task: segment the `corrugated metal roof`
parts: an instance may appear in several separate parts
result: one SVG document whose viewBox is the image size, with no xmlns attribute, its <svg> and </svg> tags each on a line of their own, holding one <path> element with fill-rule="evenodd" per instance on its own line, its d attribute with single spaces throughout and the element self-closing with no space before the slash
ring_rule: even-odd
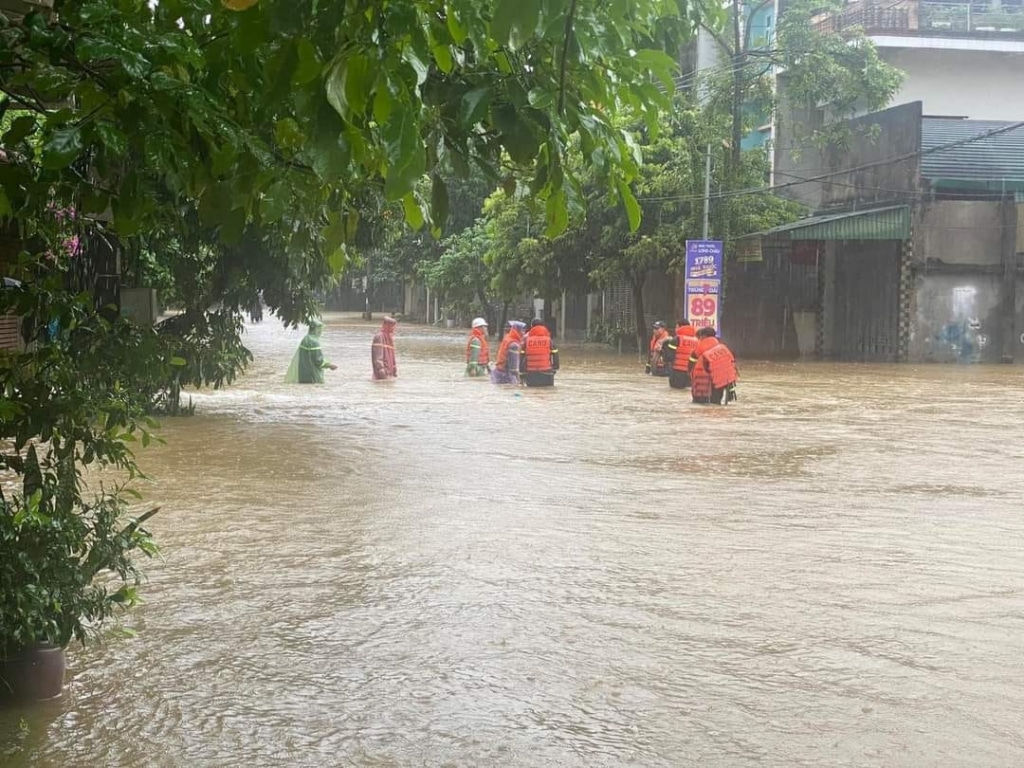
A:
<svg viewBox="0 0 1024 768">
<path fill-rule="evenodd" d="M 1024 182 L 1024 126 L 1013 122 L 924 117 L 922 121 L 922 143 L 921 174 L 923 178 L 932 182 L 953 181 L 982 182 L 987 188 L 998 189 L 1005 180 L 1008 189 Z"/>
<path fill-rule="evenodd" d="M 867 210 L 814 216 L 774 228 L 763 234 L 789 233 L 791 240 L 902 240 L 910 237 L 910 214 L 909 207 L 904 205 Z"/>
</svg>

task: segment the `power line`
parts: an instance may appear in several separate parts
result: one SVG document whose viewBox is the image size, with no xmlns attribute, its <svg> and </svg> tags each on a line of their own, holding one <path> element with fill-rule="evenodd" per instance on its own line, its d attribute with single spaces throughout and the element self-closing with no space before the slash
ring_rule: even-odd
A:
<svg viewBox="0 0 1024 768">
<path fill-rule="evenodd" d="M 733 197 L 768 193 L 801 185 L 826 180 L 832 177 L 889 164 L 896 163 L 945 151 L 989 138 L 1008 132 L 1024 128 L 1024 120 L 988 130 L 980 134 L 933 147 L 862 164 L 858 166 L 836 170 L 821 175 L 806 177 L 793 176 L 797 180 L 776 185 L 721 192 L 711 195 L 709 199 L 725 199 Z M 703 195 L 686 195 L 682 196 L 647 197 L 637 199 L 645 201 L 677 201 L 681 202 L 705 199 Z"/>
</svg>

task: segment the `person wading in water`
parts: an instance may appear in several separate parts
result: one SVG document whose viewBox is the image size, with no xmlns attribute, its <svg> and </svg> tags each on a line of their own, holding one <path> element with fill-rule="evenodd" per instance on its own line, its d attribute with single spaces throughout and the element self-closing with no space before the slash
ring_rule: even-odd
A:
<svg viewBox="0 0 1024 768">
<path fill-rule="evenodd" d="M 466 375 L 470 377 L 479 377 L 488 376 L 490 372 L 489 347 L 487 336 L 488 326 L 486 319 L 477 316 L 472 322 L 472 332 L 467 342 L 466 357 Z"/>
<path fill-rule="evenodd" d="M 690 357 L 691 388 L 692 402 L 697 403 L 724 405 L 737 399 L 736 386 L 738 375 L 733 354 L 726 345 L 716 338 L 715 328 L 705 327 L 697 331 L 698 345 Z"/>
<path fill-rule="evenodd" d="M 374 380 L 382 380 L 397 378 L 397 367 L 394 342 L 394 332 L 397 322 L 393 317 L 384 316 L 381 328 L 373 337 L 371 348 L 371 360 Z"/>
<path fill-rule="evenodd" d="M 531 328 L 525 337 L 523 353 L 520 357 L 521 365 L 521 378 L 527 387 L 553 387 L 555 374 L 559 368 L 558 350 L 553 347 L 551 333 L 542 320 L 538 318 L 532 321 Z"/>
<path fill-rule="evenodd" d="M 308 332 L 302 340 L 298 349 L 293 357 L 285 378 L 286 382 L 293 383 L 324 383 L 324 369 L 336 370 L 337 366 L 324 360 L 320 339 L 324 324 L 318 320 L 312 320 L 308 327 Z"/>
</svg>

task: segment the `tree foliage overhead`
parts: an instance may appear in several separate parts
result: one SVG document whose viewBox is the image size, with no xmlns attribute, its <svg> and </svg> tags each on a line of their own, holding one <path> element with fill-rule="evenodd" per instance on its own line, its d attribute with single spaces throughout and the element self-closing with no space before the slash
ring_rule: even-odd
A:
<svg viewBox="0 0 1024 768">
<path fill-rule="evenodd" d="M 293 321 L 312 310 L 304 288 L 321 285 L 347 264 L 347 248 L 358 228 L 361 190 L 378 183 L 386 201 L 399 202 L 410 225 L 440 227 L 450 210 L 447 175 L 467 176 L 474 166 L 496 182 L 521 177 L 545 203 L 552 235 L 563 229 L 582 202 L 579 182 L 563 161 L 571 140 L 577 139 L 590 165 L 628 202 L 639 155 L 628 134 L 616 128 L 616 117 L 627 112 L 654 124 L 667 99 L 658 84 L 671 81 L 674 48 L 690 31 L 702 8 L 686 0 L 499 0 L 389 0 L 383 1 L 263 0 L 239 12 L 207 0 L 62 0 L 53 13 L 31 12 L 19 23 L 0 26 L 0 108 L 20 111 L 2 139 L 11 163 L 0 169 L 0 211 L 27 220 L 50 195 L 77 202 L 84 213 L 109 217 L 111 230 L 124 239 L 146 234 L 216 245 L 220 252 L 210 280 L 232 305 L 246 307 L 261 288 L 269 305 Z M 417 186 L 425 174 L 431 178 L 427 192 Z"/>
</svg>

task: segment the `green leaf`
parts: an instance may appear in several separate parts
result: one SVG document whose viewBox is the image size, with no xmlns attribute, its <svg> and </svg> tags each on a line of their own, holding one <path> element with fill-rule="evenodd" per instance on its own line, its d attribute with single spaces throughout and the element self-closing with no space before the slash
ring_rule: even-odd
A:
<svg viewBox="0 0 1024 768">
<path fill-rule="evenodd" d="M 333 254 L 337 249 L 345 247 L 347 234 L 347 229 L 346 222 L 340 214 L 332 212 L 328 217 L 328 225 L 321 230 L 321 236 L 324 241 L 325 249 L 329 254 Z"/>
<path fill-rule="evenodd" d="M 526 42 L 536 34 L 540 19 L 541 0 L 500 0 L 491 22 L 491 30 L 492 36 L 499 46 L 503 46 L 511 42 L 517 45 Z M 516 33 L 513 39 L 512 32 Z"/>
<path fill-rule="evenodd" d="M 468 33 L 464 25 L 460 23 L 454 12 L 454 9 L 448 6 L 446 16 L 446 24 L 448 31 L 456 45 L 460 45 L 468 38 Z"/>
<path fill-rule="evenodd" d="M 538 109 L 547 109 L 555 105 L 555 95 L 551 90 L 535 87 L 528 92 L 528 100 L 530 105 Z"/>
<path fill-rule="evenodd" d="M 260 202 L 260 217 L 264 223 L 270 223 L 280 221 L 287 212 L 291 199 L 290 191 L 285 183 L 280 181 L 273 184 L 264 194 Z"/>
<path fill-rule="evenodd" d="M 14 119 L 9 129 L 3 136 L 3 145 L 9 147 L 19 143 L 34 132 L 37 128 L 37 122 L 35 116 L 23 115 Z"/>
<path fill-rule="evenodd" d="M 43 166 L 48 169 L 55 170 L 63 169 L 75 161 L 82 151 L 81 133 L 79 127 L 73 127 L 56 130 L 43 145 Z"/>
<path fill-rule="evenodd" d="M 355 55 L 338 61 L 330 71 L 326 84 L 327 98 L 332 107 L 344 118 L 348 118 L 352 115 L 363 115 L 369 99 L 372 82 L 370 62 L 365 56 Z"/>
<path fill-rule="evenodd" d="M 304 85 L 316 79 L 320 74 L 322 65 L 316 49 L 312 42 L 305 38 L 301 38 L 297 44 L 297 52 L 298 62 L 293 77 L 295 84 Z"/>
<path fill-rule="evenodd" d="M 427 61 L 411 46 L 407 46 L 402 51 L 402 58 L 412 67 L 416 74 L 416 82 L 417 86 L 422 85 L 426 80 L 429 73 L 429 67 Z M 428 55 L 425 50 L 424 56 Z"/>
<path fill-rule="evenodd" d="M 424 223 L 424 217 L 423 212 L 414 194 L 410 192 L 403 197 L 403 207 L 406 221 L 412 229 L 417 231 L 423 227 Z"/>
<path fill-rule="evenodd" d="M 516 7 L 521 0 L 499 0 L 498 4 L 490 25 L 491 36 L 499 46 L 505 46 L 509 41 L 512 29 L 516 19 Z"/>
<path fill-rule="evenodd" d="M 549 197 L 546 203 L 546 213 L 548 224 L 545 233 L 548 238 L 554 238 L 563 233 L 568 228 L 568 209 L 566 197 L 564 190 L 558 189 Z"/>
<path fill-rule="evenodd" d="M 644 49 L 636 52 L 634 59 L 654 75 L 670 93 L 674 92 L 675 86 L 674 75 L 678 69 L 678 65 L 673 58 L 663 51 L 652 49 Z"/>
<path fill-rule="evenodd" d="M 378 87 L 375 93 L 373 108 L 374 118 L 378 124 L 383 125 L 387 123 L 391 115 L 394 104 L 394 100 L 388 88 L 384 87 Z"/>
<path fill-rule="evenodd" d="M 490 87 L 479 87 L 469 91 L 462 97 L 459 121 L 466 128 L 474 126 L 484 118 L 494 93 Z"/>
<path fill-rule="evenodd" d="M 501 104 L 492 109 L 494 123 L 501 133 L 501 140 L 513 161 L 520 164 L 529 164 L 536 156 L 539 150 L 541 142 L 541 133 L 538 126 L 510 104 Z"/>
<path fill-rule="evenodd" d="M 119 156 L 124 155 L 127 151 L 127 138 L 123 132 L 119 130 L 112 124 L 105 122 L 100 122 L 95 124 L 95 129 L 100 139 L 106 147 L 109 153 L 114 156 Z"/>
<path fill-rule="evenodd" d="M 301 130 L 297 121 L 290 117 L 286 117 L 277 121 L 275 125 L 275 139 L 279 147 L 292 150 L 300 148 L 303 143 L 303 135 Z"/>
<path fill-rule="evenodd" d="M 433 46 L 432 50 L 435 61 L 442 72 L 449 75 L 454 69 L 454 61 L 450 49 L 447 45 L 440 44 Z"/>
<path fill-rule="evenodd" d="M 385 149 L 387 160 L 387 166 L 385 176 L 385 195 L 387 200 L 397 200 L 403 198 L 413 187 L 426 170 L 426 159 L 423 143 L 420 137 L 418 124 L 414 110 L 403 107 L 397 108 L 391 120 L 384 127 Z"/>
<path fill-rule="evenodd" d="M 617 183 L 617 187 L 624 206 L 626 210 L 630 231 L 634 232 L 638 229 L 641 219 L 641 208 L 630 187 L 625 181 L 619 180 Z"/>
<path fill-rule="evenodd" d="M 212 159 L 211 172 L 216 178 L 225 175 L 234 165 L 237 159 L 237 151 L 235 146 L 228 142 L 212 153 Z"/>
<path fill-rule="evenodd" d="M 346 242 L 353 242 L 358 232 L 358 229 L 360 218 L 358 210 L 353 209 L 348 211 L 345 222 L 345 234 Z"/>
<path fill-rule="evenodd" d="M 349 257 L 347 249 L 343 244 L 330 253 L 328 257 L 328 264 L 332 272 L 336 275 L 338 275 L 344 272 L 349 262 Z"/>
</svg>

